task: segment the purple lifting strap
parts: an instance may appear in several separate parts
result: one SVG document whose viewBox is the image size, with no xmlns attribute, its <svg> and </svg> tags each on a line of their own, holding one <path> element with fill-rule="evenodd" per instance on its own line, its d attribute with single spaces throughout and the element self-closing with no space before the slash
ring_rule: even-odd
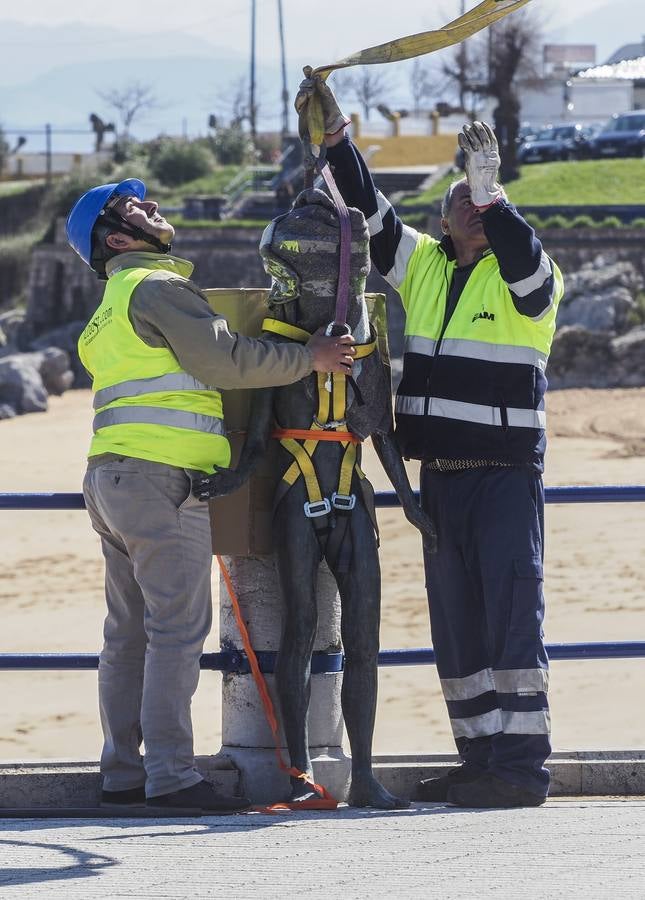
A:
<svg viewBox="0 0 645 900">
<path fill-rule="evenodd" d="M 337 209 L 340 227 L 340 250 L 339 273 L 336 300 L 335 317 L 335 323 L 342 325 L 346 324 L 348 305 L 349 283 L 351 248 L 351 223 L 347 207 L 344 200 L 337 187 L 328 164 L 325 162 L 320 169 L 320 173 L 326 184 Z"/>
</svg>

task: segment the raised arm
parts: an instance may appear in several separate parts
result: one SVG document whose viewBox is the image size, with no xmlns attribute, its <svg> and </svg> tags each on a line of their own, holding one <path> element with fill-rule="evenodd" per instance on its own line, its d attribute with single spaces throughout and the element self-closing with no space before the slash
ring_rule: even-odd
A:
<svg viewBox="0 0 645 900">
<path fill-rule="evenodd" d="M 466 125 L 458 137 L 459 144 L 464 153 L 466 175 L 471 192 L 472 203 L 479 209 L 486 238 L 499 263 L 500 273 L 509 288 L 515 307 L 519 313 L 535 319 L 542 318 L 553 304 L 556 289 L 553 265 L 545 253 L 534 230 L 508 201 L 498 178 L 500 159 L 497 140 L 493 131 L 487 123 L 475 122 L 471 125 Z"/>
<path fill-rule="evenodd" d="M 393 287 L 398 288 L 404 277 L 408 261 L 416 245 L 419 235 L 415 230 L 403 224 L 388 200 L 375 186 L 370 172 L 359 150 L 349 139 L 345 131 L 345 125 L 349 120 L 343 115 L 329 86 L 320 77 L 302 81 L 295 106 L 298 112 L 301 134 L 305 126 L 307 98 L 315 91 L 320 96 L 324 117 L 326 154 L 337 185 L 347 205 L 360 209 L 366 218 L 370 235 L 370 253 L 373 264 L 380 273 Z"/>
</svg>

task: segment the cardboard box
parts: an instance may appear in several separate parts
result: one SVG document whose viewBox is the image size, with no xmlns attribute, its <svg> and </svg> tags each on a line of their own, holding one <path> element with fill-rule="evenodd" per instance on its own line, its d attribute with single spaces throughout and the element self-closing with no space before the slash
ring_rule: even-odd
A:
<svg viewBox="0 0 645 900">
<path fill-rule="evenodd" d="M 239 556 L 267 555 L 272 552 L 272 532 L 273 500 L 277 483 L 282 474 L 277 465 L 277 441 L 271 441 L 267 455 L 254 474 L 245 485 L 233 494 L 209 500 L 213 552 L 220 555 Z M 262 320 L 268 315 L 267 298 L 269 289 L 207 289 L 205 293 L 213 310 L 226 317 L 232 330 L 253 337 L 260 336 Z M 252 390 L 222 390 L 224 417 L 232 453 L 231 467 L 235 467 L 244 443 L 251 402 Z M 377 329 L 379 337 L 379 350 L 385 363 L 389 366 L 385 296 L 381 294 L 367 294 L 366 298 L 371 320 Z"/>
</svg>

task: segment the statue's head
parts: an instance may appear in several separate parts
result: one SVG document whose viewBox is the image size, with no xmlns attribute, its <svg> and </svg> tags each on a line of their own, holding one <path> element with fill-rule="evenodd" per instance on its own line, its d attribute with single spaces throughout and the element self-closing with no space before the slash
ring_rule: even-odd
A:
<svg viewBox="0 0 645 900">
<path fill-rule="evenodd" d="M 265 269 L 273 280 L 268 302 L 273 314 L 311 331 L 334 320 L 339 267 L 340 226 L 337 212 L 332 200 L 322 190 L 310 189 L 300 193 L 289 212 L 273 220 L 264 231 L 260 244 L 260 251 Z M 352 235 L 347 322 L 352 329 L 360 321 L 363 312 L 365 283 L 369 269 L 369 234 L 363 214 L 358 210 L 349 208 Z"/>
</svg>

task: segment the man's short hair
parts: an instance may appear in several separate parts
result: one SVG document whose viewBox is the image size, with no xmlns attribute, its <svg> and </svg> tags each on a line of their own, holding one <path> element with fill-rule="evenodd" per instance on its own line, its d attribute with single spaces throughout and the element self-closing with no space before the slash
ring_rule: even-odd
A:
<svg viewBox="0 0 645 900">
<path fill-rule="evenodd" d="M 448 187 L 443 197 L 441 207 L 441 214 L 442 218 L 446 218 L 449 212 L 454 192 L 458 185 L 468 182 L 466 177 L 463 177 L 452 182 Z"/>
<path fill-rule="evenodd" d="M 104 224 L 96 223 L 92 231 L 91 242 L 91 266 L 100 278 L 105 276 L 106 272 L 105 267 L 108 260 L 118 254 L 118 251 L 114 250 L 107 245 L 107 240 L 108 235 L 114 232 L 114 228 Z"/>
<path fill-rule="evenodd" d="M 447 189 L 442 200 L 441 209 L 441 214 L 442 218 L 446 218 L 449 213 L 455 189 L 461 184 L 467 183 L 467 177 L 463 177 L 452 182 Z M 506 201 L 508 198 L 505 189 L 501 186 L 501 195 Z"/>
</svg>

